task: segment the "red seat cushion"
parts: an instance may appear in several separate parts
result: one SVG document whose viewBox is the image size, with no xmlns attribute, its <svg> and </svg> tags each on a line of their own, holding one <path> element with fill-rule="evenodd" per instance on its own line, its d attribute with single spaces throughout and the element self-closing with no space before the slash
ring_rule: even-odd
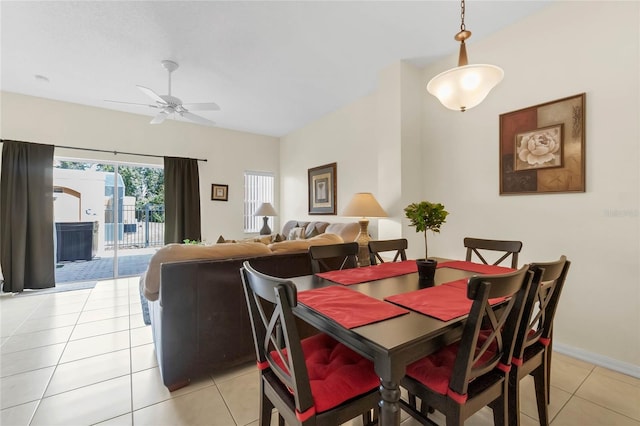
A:
<svg viewBox="0 0 640 426">
<path fill-rule="evenodd" d="M 373 363 L 325 334 L 318 334 L 301 341 L 309 378 L 311 390 L 314 400 L 317 413 L 329 410 L 348 400 L 378 388 L 380 381 L 373 368 Z M 276 354 L 272 352 L 275 360 L 280 361 Z"/>
<path fill-rule="evenodd" d="M 447 395 L 455 361 L 458 351 L 459 341 L 443 348 L 437 352 L 421 359 L 409 365 L 406 370 L 406 375 L 420 382 L 433 391 L 442 395 Z M 490 347 L 480 358 L 477 362 L 477 365 L 487 361 L 495 354 L 495 345 L 492 343 Z M 482 338 L 479 338 L 479 345 L 483 343 Z"/>
<path fill-rule="evenodd" d="M 435 392 L 446 396 L 448 389 L 457 352 L 458 343 L 453 344 L 445 347 L 439 351 L 421 359 L 407 366 L 406 371 L 406 375 L 420 382 Z"/>
</svg>

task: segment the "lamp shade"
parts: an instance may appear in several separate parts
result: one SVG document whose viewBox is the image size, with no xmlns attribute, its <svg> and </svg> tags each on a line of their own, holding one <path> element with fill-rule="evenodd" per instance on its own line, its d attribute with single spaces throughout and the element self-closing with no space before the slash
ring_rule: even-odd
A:
<svg viewBox="0 0 640 426">
<path fill-rule="evenodd" d="M 372 193 L 356 193 L 343 211 L 343 216 L 360 217 L 387 217 L 387 214 L 374 197 Z"/>
<path fill-rule="evenodd" d="M 254 216 L 277 216 L 277 214 L 274 208 L 271 204 L 272 203 L 265 202 L 267 203 L 262 203 L 259 208 L 255 211 Z"/>
<path fill-rule="evenodd" d="M 459 111 L 464 111 L 474 107 L 481 103 L 495 86 L 503 79 L 504 71 L 497 66 L 485 64 L 473 64 L 469 65 L 459 66 L 443 72 L 431 79 L 427 85 L 428 92 L 435 96 L 448 109 Z"/>
</svg>

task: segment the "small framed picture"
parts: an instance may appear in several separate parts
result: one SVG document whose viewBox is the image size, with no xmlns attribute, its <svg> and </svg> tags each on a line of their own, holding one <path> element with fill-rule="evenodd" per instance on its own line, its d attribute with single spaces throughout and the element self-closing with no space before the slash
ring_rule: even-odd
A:
<svg viewBox="0 0 640 426">
<path fill-rule="evenodd" d="M 220 184 L 212 184 L 211 196 L 211 200 L 222 201 L 228 201 L 228 185 Z"/>
<path fill-rule="evenodd" d="M 329 215 L 336 215 L 337 169 L 337 163 L 333 163 L 308 169 L 308 189 L 309 205 L 308 214 Z"/>
</svg>

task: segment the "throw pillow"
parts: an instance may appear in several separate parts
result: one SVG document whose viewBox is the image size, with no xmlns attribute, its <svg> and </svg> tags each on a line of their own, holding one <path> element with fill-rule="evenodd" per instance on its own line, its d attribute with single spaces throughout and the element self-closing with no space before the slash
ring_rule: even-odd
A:
<svg viewBox="0 0 640 426">
<path fill-rule="evenodd" d="M 216 242 L 217 244 L 224 243 L 236 243 L 236 240 L 227 240 L 221 235 L 220 235 Z"/>
<path fill-rule="evenodd" d="M 304 239 L 305 237 L 305 228 L 303 227 L 295 227 L 290 230 L 287 240 L 291 240 Z"/>
<path fill-rule="evenodd" d="M 305 238 L 312 238 L 318 235 L 320 235 L 320 233 L 315 226 L 311 229 L 311 231 L 305 235 Z"/>
</svg>

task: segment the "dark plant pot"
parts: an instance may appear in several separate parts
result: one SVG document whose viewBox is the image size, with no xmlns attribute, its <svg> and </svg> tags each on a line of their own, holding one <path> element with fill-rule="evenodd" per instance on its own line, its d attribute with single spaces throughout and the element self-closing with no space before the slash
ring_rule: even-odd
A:
<svg viewBox="0 0 640 426">
<path fill-rule="evenodd" d="M 423 283 L 426 284 L 423 286 L 428 286 L 427 284 L 433 285 L 437 266 L 437 261 L 434 259 L 417 259 L 416 261 L 420 282 L 421 280 L 421 288 Z"/>
</svg>

